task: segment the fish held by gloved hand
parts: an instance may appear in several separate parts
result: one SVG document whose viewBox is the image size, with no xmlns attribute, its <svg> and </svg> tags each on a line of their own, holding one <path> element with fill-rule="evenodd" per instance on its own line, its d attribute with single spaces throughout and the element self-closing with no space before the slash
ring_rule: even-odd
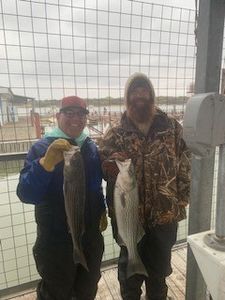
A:
<svg viewBox="0 0 225 300">
<path fill-rule="evenodd" d="M 85 174 L 83 160 L 79 148 L 75 146 L 71 151 L 64 152 L 64 157 L 65 161 L 64 168 L 64 184 L 63 188 L 64 196 L 65 208 L 69 230 L 72 238 L 73 246 L 73 258 L 75 264 L 80 264 L 88 271 L 87 263 L 84 254 L 82 246 L 82 238 L 85 231 L 85 223 L 84 219 L 85 203 L 86 194 L 85 189 Z"/>
</svg>

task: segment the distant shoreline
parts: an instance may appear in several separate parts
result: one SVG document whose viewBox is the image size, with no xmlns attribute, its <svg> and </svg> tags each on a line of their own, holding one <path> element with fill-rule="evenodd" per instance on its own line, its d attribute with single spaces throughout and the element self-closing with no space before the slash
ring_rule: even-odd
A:
<svg viewBox="0 0 225 300">
<path fill-rule="evenodd" d="M 86 99 L 88 106 L 100 107 L 109 106 L 124 105 L 124 101 L 123 98 L 112 98 L 108 97 L 106 98 L 96 99 L 94 98 L 90 99 Z M 157 105 L 184 105 L 186 104 L 189 97 L 185 96 L 174 97 L 170 96 L 158 96 L 160 97 L 156 97 L 155 101 Z M 35 100 L 35 106 L 42 107 L 54 107 L 58 108 L 60 105 L 60 100 Z M 32 107 L 28 105 L 25 107 L 28 107 L 32 108 Z M 20 105 L 17 106 L 20 107 Z"/>
</svg>

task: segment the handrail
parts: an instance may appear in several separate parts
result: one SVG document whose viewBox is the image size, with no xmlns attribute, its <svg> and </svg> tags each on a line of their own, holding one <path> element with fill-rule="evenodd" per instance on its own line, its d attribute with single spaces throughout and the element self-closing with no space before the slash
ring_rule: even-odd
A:
<svg viewBox="0 0 225 300">
<path fill-rule="evenodd" d="M 27 154 L 27 152 L 13 152 L 11 153 L 0 153 L 0 161 L 18 160 L 24 160 Z"/>
</svg>

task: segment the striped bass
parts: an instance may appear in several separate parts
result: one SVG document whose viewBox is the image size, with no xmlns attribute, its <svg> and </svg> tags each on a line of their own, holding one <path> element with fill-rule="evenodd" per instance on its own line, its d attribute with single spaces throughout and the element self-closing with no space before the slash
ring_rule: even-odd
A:
<svg viewBox="0 0 225 300">
<path fill-rule="evenodd" d="M 116 163 L 119 169 L 119 171 L 115 185 L 114 194 L 114 204 L 116 220 L 118 231 L 118 245 L 127 247 L 128 254 L 127 277 L 128 278 L 135 274 L 140 274 L 148 276 L 147 272 L 144 266 L 138 253 L 137 246 L 138 242 L 141 240 L 145 233 L 143 228 L 139 220 L 138 211 L 139 202 L 138 189 L 133 165 L 130 158 L 122 162 L 117 160 L 116 159 Z"/>
<path fill-rule="evenodd" d="M 80 264 L 88 271 L 87 263 L 83 252 L 82 245 L 82 237 L 84 233 L 85 229 L 84 217 L 86 192 L 85 191 L 85 176 L 83 160 L 80 152 L 78 147 L 74 146 L 72 150 L 66 151 L 64 153 L 64 158 L 65 162 L 64 167 L 64 184 L 63 188 L 65 208 L 69 230 L 71 234 L 73 245 L 73 259 L 75 264 Z"/>
</svg>

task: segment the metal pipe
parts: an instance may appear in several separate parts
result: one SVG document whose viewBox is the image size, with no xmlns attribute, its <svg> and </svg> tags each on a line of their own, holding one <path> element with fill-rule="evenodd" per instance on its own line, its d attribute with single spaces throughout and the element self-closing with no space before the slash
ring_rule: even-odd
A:
<svg viewBox="0 0 225 300">
<path fill-rule="evenodd" d="M 225 235 L 225 144 L 219 146 L 219 165 L 218 169 L 217 188 L 217 196 L 216 217 L 216 228 L 215 233 L 216 237 L 220 239 L 224 239 Z"/>
<path fill-rule="evenodd" d="M 199 11 L 197 31 L 197 51 L 196 70 L 195 93 L 219 92 L 220 76 L 222 56 L 224 21 L 225 7 L 224 0 L 200 0 L 199 5 Z M 188 235 L 211 229 L 210 228 L 211 207 L 212 199 L 213 175 L 214 164 L 214 156 L 199 161 L 193 157 L 192 166 L 192 191 L 189 214 L 189 230 Z M 200 271 L 190 248 L 188 248 L 186 282 L 186 300 L 202 300 L 206 298 L 206 286 Z"/>
</svg>

